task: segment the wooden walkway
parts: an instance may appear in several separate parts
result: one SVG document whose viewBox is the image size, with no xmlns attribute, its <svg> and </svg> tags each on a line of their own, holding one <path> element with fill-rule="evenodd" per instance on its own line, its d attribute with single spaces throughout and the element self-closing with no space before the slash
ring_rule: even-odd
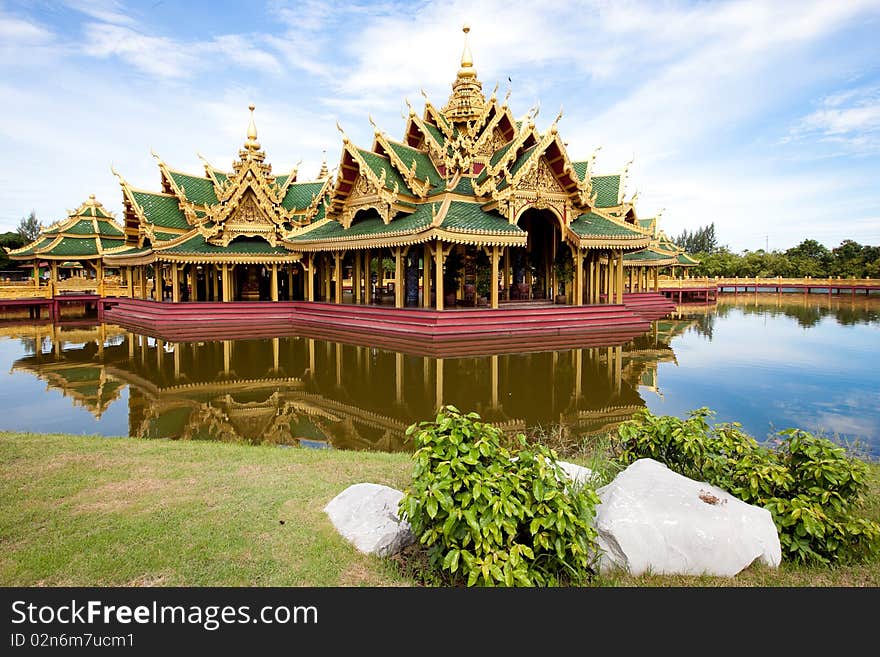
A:
<svg viewBox="0 0 880 657">
<path fill-rule="evenodd" d="M 844 294 L 857 295 L 880 294 L 880 279 L 850 279 L 838 278 L 822 279 L 800 278 L 728 278 L 714 277 L 716 278 L 660 279 L 659 285 L 661 293 L 680 302 L 700 300 L 707 302 L 717 299 L 717 293 L 731 293 L 735 295 L 741 293 L 790 293 L 839 295 Z"/>
</svg>

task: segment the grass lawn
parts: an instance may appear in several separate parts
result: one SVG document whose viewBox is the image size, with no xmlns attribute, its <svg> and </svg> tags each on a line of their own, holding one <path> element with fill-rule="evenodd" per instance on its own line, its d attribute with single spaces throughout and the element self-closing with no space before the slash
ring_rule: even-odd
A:
<svg viewBox="0 0 880 657">
<path fill-rule="evenodd" d="M 367 481 L 404 489 L 412 471 L 409 455 L 263 447 L 203 442 L 177 442 L 83 436 L 0 433 L 0 586 L 359 586 L 408 585 L 414 583 L 394 563 L 361 554 L 336 533 L 323 511 L 325 504 L 350 484 Z M 733 578 L 603 576 L 595 583 L 608 586 L 880 586 L 880 560 L 866 564 L 834 568 L 808 568 L 785 565 L 780 570 L 753 567 Z M 864 514 L 880 520 L 880 466 L 873 464 L 871 497 Z"/>
</svg>

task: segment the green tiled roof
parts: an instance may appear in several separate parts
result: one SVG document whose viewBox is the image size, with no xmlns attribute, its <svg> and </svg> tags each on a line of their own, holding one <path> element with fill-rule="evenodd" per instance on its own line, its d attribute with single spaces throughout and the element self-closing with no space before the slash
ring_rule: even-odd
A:
<svg viewBox="0 0 880 657">
<path fill-rule="evenodd" d="M 654 222 L 654 218 L 650 218 L 646 219 L 639 219 L 638 221 L 639 225 L 646 229 L 650 228 Z"/>
<path fill-rule="evenodd" d="M 583 181 L 587 173 L 589 165 L 589 161 L 572 161 L 572 167 L 574 168 L 575 172 L 580 180 Z"/>
<path fill-rule="evenodd" d="M 218 170 L 213 170 L 214 176 L 221 185 L 226 183 L 228 179 L 227 174 Z"/>
<path fill-rule="evenodd" d="M 591 180 L 593 192 L 596 194 L 596 206 L 601 208 L 612 207 L 618 205 L 618 199 L 620 183 L 620 175 L 607 175 L 603 176 L 594 176 Z"/>
<path fill-rule="evenodd" d="M 459 231 L 492 232 L 500 232 L 516 234 L 526 234 L 518 226 L 510 224 L 506 218 L 496 212 L 485 212 L 479 203 L 471 203 L 463 201 L 452 201 L 446 215 L 443 220 L 441 228 Z"/>
<path fill-rule="evenodd" d="M 151 251 L 153 249 L 149 246 L 145 246 L 140 248 L 135 246 L 131 246 L 131 247 L 113 254 L 105 255 L 105 257 L 137 256 Z"/>
<path fill-rule="evenodd" d="M 490 159 L 490 165 L 495 166 L 504 156 L 509 150 L 514 143 L 514 141 L 512 140 L 500 148 L 494 153 Z"/>
<path fill-rule="evenodd" d="M 226 247 L 214 245 L 207 242 L 203 236 L 197 234 L 175 246 L 167 248 L 163 248 L 158 251 L 159 254 L 186 254 L 227 255 L 283 255 L 291 253 L 282 246 L 272 246 L 262 238 L 236 238 Z"/>
<path fill-rule="evenodd" d="M 181 236 L 177 233 L 171 233 L 159 231 L 154 231 L 154 236 L 157 241 L 169 241 Z"/>
<path fill-rule="evenodd" d="M 288 210 L 296 209 L 301 210 L 307 208 L 311 203 L 313 199 L 313 195 L 318 194 L 324 185 L 324 181 L 315 182 L 291 183 L 282 202 L 282 207 Z"/>
<path fill-rule="evenodd" d="M 680 253 L 682 254 L 678 254 L 677 259 L 678 264 L 685 265 L 694 265 L 699 264 L 700 261 L 692 257 L 685 253 Z"/>
<path fill-rule="evenodd" d="M 429 123 L 425 123 L 425 126 L 430 134 L 434 137 L 438 144 L 443 145 L 445 144 L 445 138 L 443 134 L 440 129 L 433 125 Z"/>
<path fill-rule="evenodd" d="M 538 145 L 536 144 L 523 151 L 514 163 L 509 169 L 512 178 L 528 161 L 535 151 Z M 506 179 L 502 179 L 498 186 L 497 186 L 499 190 L 503 189 L 508 186 Z"/>
<path fill-rule="evenodd" d="M 98 248 L 96 242 L 96 238 L 78 238 L 64 237 L 49 251 L 44 251 L 42 255 L 65 256 L 93 256 L 98 254 Z M 121 240 L 114 247 L 123 244 Z"/>
<path fill-rule="evenodd" d="M 284 174 L 276 177 L 275 182 L 276 186 L 280 189 L 283 189 L 288 180 L 290 176 L 289 174 Z"/>
<path fill-rule="evenodd" d="M 108 221 L 99 220 L 97 223 L 98 229 L 100 235 L 115 236 L 124 236 L 124 231 Z"/>
<path fill-rule="evenodd" d="M 53 237 L 44 237 L 36 239 L 36 241 L 17 250 L 13 250 L 14 256 L 28 256 L 33 255 L 38 251 L 45 248 L 52 243 L 55 238 Z"/>
<path fill-rule="evenodd" d="M 416 232 L 428 226 L 432 222 L 431 209 L 432 204 L 424 204 L 417 207 L 416 211 L 408 215 L 397 215 L 387 226 L 379 215 L 374 211 L 359 218 L 347 231 L 338 221 L 331 221 L 304 234 L 291 238 L 291 242 L 320 240 L 338 238 L 377 237 L 399 233 Z"/>
<path fill-rule="evenodd" d="M 386 171 L 385 180 L 385 187 L 390 190 L 394 190 L 395 181 L 398 185 L 399 191 L 411 191 L 404 180 L 392 164 L 388 158 L 379 155 L 362 149 L 357 149 L 360 154 L 369 168 L 374 172 L 377 177 L 381 176 L 382 169 Z"/>
<path fill-rule="evenodd" d="M 662 261 L 668 260 L 672 257 L 668 254 L 660 253 L 651 249 L 645 249 L 643 250 L 634 252 L 626 253 L 623 256 L 624 260 L 630 262 L 639 262 Z"/>
<path fill-rule="evenodd" d="M 147 192 L 132 191 L 132 195 L 135 201 L 143 210 L 145 216 L 150 223 L 167 228 L 189 229 L 190 227 L 175 197 L 155 194 Z"/>
<path fill-rule="evenodd" d="M 95 235 L 95 227 L 91 218 L 84 218 L 76 222 L 72 225 L 64 229 L 55 231 L 56 233 L 64 233 L 76 235 Z"/>
<path fill-rule="evenodd" d="M 591 212 L 578 216 L 571 224 L 570 227 L 574 232 L 580 236 L 612 237 L 619 238 L 637 238 L 646 239 L 645 235 L 633 229 L 624 226 Z"/>
<path fill-rule="evenodd" d="M 434 166 L 429 156 L 423 152 L 405 145 L 393 142 L 389 142 L 390 146 L 403 163 L 409 170 L 414 159 L 416 163 L 416 176 L 421 180 L 425 180 L 426 176 L 433 188 L 441 187 L 445 184 L 443 179 Z"/>
<path fill-rule="evenodd" d="M 459 182 L 456 186 L 453 191 L 460 194 L 470 195 L 474 195 L 473 180 L 472 178 L 463 176 Z"/>
<path fill-rule="evenodd" d="M 183 189 L 187 200 L 203 205 L 216 204 L 218 200 L 215 193 L 213 181 L 206 177 L 198 177 L 176 172 L 168 171 L 177 186 Z"/>
</svg>

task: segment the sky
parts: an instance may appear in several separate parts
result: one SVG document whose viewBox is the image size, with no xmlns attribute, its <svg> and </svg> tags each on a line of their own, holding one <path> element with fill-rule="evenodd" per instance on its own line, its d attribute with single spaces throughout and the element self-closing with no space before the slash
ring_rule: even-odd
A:
<svg viewBox="0 0 880 657">
<path fill-rule="evenodd" d="M 390 138 L 402 139 L 407 100 L 421 112 L 424 91 L 436 107 L 446 104 L 463 49 L 462 24 L 469 24 L 474 64 L 487 97 L 497 83 L 499 99 L 510 89 L 510 106 L 517 118 L 538 107 L 537 128 L 545 131 L 562 109 L 559 129 L 573 160 L 587 159 L 598 149 L 596 173 L 615 173 L 631 161 L 625 196 L 636 194 L 640 218 L 662 212 L 661 227 L 671 236 L 714 222 L 719 242 L 735 251 L 789 248 L 810 237 L 832 248 L 845 239 L 880 245 L 880 25 L 880 0 L 697 2 L 454 0 L 427 2 L 306 0 L 299 2 L 73 0 L 0 2 L 0 232 L 11 230 L 33 209 L 44 224 L 63 218 L 91 194 L 121 218 L 122 194 L 112 166 L 134 187 L 159 191 L 159 173 L 151 149 L 173 168 L 202 174 L 202 157 L 218 168 L 229 169 L 245 137 L 252 102 L 259 138 L 275 173 L 286 173 L 299 163 L 300 180 L 316 178 L 325 152 L 331 170 L 338 164 L 342 145 L 336 122 L 354 142 L 368 149 L 372 143 L 371 117 Z"/>
</svg>

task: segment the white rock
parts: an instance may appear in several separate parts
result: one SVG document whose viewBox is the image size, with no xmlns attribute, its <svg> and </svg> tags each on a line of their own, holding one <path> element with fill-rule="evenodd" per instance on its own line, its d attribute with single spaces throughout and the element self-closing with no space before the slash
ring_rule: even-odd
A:
<svg viewBox="0 0 880 657">
<path fill-rule="evenodd" d="M 588 483 L 592 480 L 594 474 L 591 469 L 569 462 L 559 460 L 557 463 L 565 472 L 573 483 L 582 486 Z"/>
<path fill-rule="evenodd" d="M 398 504 L 403 495 L 401 491 L 386 486 L 370 483 L 359 483 L 349 487 L 329 502 L 324 509 L 337 531 L 354 545 L 361 552 L 384 557 L 398 552 L 415 541 L 410 524 L 398 517 Z"/>
<path fill-rule="evenodd" d="M 621 568 L 635 575 L 646 573 L 733 576 L 756 560 L 776 568 L 781 560 L 781 548 L 778 533 L 769 511 L 743 502 L 719 488 L 684 477 L 652 459 L 642 459 L 633 463 L 609 484 L 597 490 L 602 503 L 597 507 L 596 524 L 600 554 L 599 571 Z"/>
</svg>

